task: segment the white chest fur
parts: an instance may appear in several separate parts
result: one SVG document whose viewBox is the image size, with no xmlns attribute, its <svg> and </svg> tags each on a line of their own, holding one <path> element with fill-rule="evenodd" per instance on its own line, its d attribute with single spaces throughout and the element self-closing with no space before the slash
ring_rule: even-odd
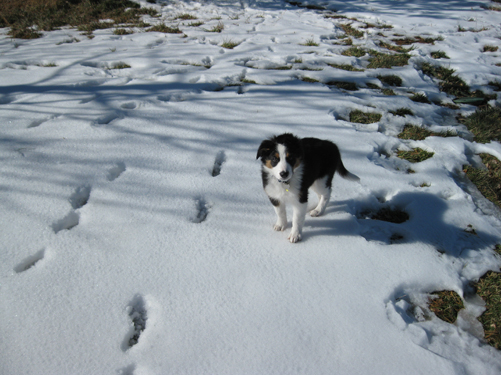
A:
<svg viewBox="0 0 501 375">
<path fill-rule="evenodd" d="M 297 168 L 296 168 L 292 177 L 287 183 L 280 182 L 270 173 L 266 169 L 266 167 L 263 167 L 265 173 L 268 173 L 268 179 L 266 187 L 264 189 L 266 193 L 270 198 L 283 202 L 293 202 L 298 200 L 301 185 L 302 173 L 302 164 Z"/>
</svg>

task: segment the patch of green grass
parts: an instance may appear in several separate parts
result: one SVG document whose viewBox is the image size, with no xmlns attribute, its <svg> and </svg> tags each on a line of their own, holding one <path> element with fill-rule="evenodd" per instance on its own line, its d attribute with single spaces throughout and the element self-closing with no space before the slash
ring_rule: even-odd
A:
<svg viewBox="0 0 501 375">
<path fill-rule="evenodd" d="M 399 76 L 393 75 L 386 75 L 384 76 L 380 75 L 376 77 L 383 83 L 390 86 L 401 86 L 402 84 L 402 80 Z"/>
<path fill-rule="evenodd" d="M 52 62 L 48 63 L 44 63 L 36 64 L 37 66 L 42 67 L 57 67 L 57 64 Z"/>
<path fill-rule="evenodd" d="M 51 31 L 67 25 L 77 27 L 82 31 L 90 33 L 94 30 L 101 28 L 108 28 L 123 24 L 137 24 L 141 22 L 141 16 L 147 14 L 153 16 L 157 16 L 157 11 L 151 8 L 141 8 L 138 3 L 128 0 L 103 0 L 99 1 L 85 0 L 73 0 L 69 1 L 63 0 L 34 0 L 28 1 L 16 0 L 0 1 L 0 27 L 10 27 L 9 35 L 15 38 L 30 38 L 42 36 L 39 31 Z M 104 23 L 99 20 L 114 20 Z"/>
<path fill-rule="evenodd" d="M 360 110 L 353 110 L 350 114 L 350 122 L 356 123 L 369 124 L 379 122 L 382 116 L 382 115 L 378 113 L 376 113 L 364 112 Z"/>
<path fill-rule="evenodd" d="M 393 45 L 389 43 L 384 42 L 380 42 L 379 46 L 386 49 L 400 53 L 407 53 L 414 49 L 412 48 L 414 47 L 407 48 L 397 45 Z"/>
<path fill-rule="evenodd" d="M 282 66 L 279 66 L 267 68 L 267 70 L 280 70 L 278 71 L 285 70 L 290 70 L 292 69 L 292 65 L 286 65 Z"/>
<path fill-rule="evenodd" d="M 418 36 L 413 38 L 409 37 L 401 39 L 393 39 L 392 41 L 398 45 L 406 45 L 415 43 L 428 44 L 434 44 L 436 40 L 437 41 L 440 41 L 444 39 L 440 37 L 437 38 L 427 37 L 424 38 L 420 36 Z"/>
<path fill-rule="evenodd" d="M 415 93 L 410 99 L 415 102 L 429 104 L 431 103 L 427 97 L 426 96 L 426 95 L 419 93 Z"/>
<path fill-rule="evenodd" d="M 107 29 L 113 27 L 114 23 L 112 22 L 101 22 L 97 21 L 95 22 L 91 22 L 84 24 L 78 26 L 77 29 L 79 31 L 85 32 L 90 35 L 93 31 L 98 30 Z"/>
<path fill-rule="evenodd" d="M 126 69 L 131 68 L 131 66 L 123 62 L 117 62 L 119 63 L 115 63 L 109 68 L 107 69 Z"/>
<path fill-rule="evenodd" d="M 440 50 L 438 51 L 433 51 L 430 53 L 431 57 L 435 59 L 439 59 L 443 58 L 445 59 L 449 59 L 449 58 L 445 52 Z"/>
<path fill-rule="evenodd" d="M 482 161 L 487 168 L 485 169 L 475 168 L 471 166 L 465 166 L 464 171 L 471 182 L 475 185 L 485 198 L 491 201 L 499 207 L 501 207 L 501 162 L 491 155 L 485 154 L 480 154 Z"/>
<path fill-rule="evenodd" d="M 407 115 L 414 115 L 414 114 L 410 109 L 406 108 L 400 108 L 394 111 L 389 111 L 390 113 L 396 116 L 404 117 Z"/>
<path fill-rule="evenodd" d="M 433 132 L 423 127 L 415 125 L 408 124 L 404 126 L 402 132 L 397 137 L 401 139 L 414 140 L 423 140 L 428 137 L 431 136 L 449 137 L 453 137 L 457 136 L 457 133 L 451 130 L 448 130 L 444 132 Z"/>
<path fill-rule="evenodd" d="M 303 43 L 300 44 L 303 46 L 315 46 L 313 47 L 319 46 L 319 43 L 315 42 L 316 41 L 312 38 L 309 39 L 308 39 Z"/>
<path fill-rule="evenodd" d="M 367 52 L 362 48 L 358 47 L 351 47 L 349 48 L 341 53 L 341 54 L 345 56 L 356 57 L 361 57 L 365 56 Z"/>
<path fill-rule="evenodd" d="M 497 349 L 501 351 L 501 273 L 489 271 L 474 285 L 477 293 L 486 303 L 486 311 L 477 319 L 482 323 L 484 330 L 485 338 L 488 343 Z"/>
<path fill-rule="evenodd" d="M 421 69 L 424 74 L 437 79 L 440 80 L 439 85 L 440 90 L 450 95 L 458 97 L 466 97 L 471 96 L 470 89 L 469 87 L 461 78 L 454 74 L 455 70 L 436 65 L 434 65 L 427 63 L 421 64 Z"/>
<path fill-rule="evenodd" d="M 359 69 L 349 64 L 334 64 L 328 63 L 327 65 L 336 69 L 339 69 L 347 71 L 352 71 L 359 72 L 364 71 L 363 69 Z"/>
<path fill-rule="evenodd" d="M 347 90 L 350 91 L 356 91 L 358 90 L 358 86 L 354 82 L 338 81 L 330 81 L 326 83 L 330 86 L 335 86 L 341 89 Z"/>
<path fill-rule="evenodd" d="M 412 163 L 418 163 L 426 160 L 432 157 L 434 154 L 433 152 L 429 152 L 424 150 L 420 148 L 416 148 L 410 151 L 403 151 L 401 150 L 397 151 L 397 156 L 402 159 L 406 160 Z"/>
<path fill-rule="evenodd" d="M 499 47 L 498 46 L 490 45 L 484 45 L 483 48 L 483 52 L 494 52 L 498 51 Z"/>
<path fill-rule="evenodd" d="M 385 68 L 391 68 L 395 66 L 401 67 L 407 65 L 410 55 L 406 54 L 385 54 L 374 51 L 370 51 L 371 57 L 369 60 L 369 65 L 366 67 L 370 69 Z"/>
<path fill-rule="evenodd" d="M 192 22 L 187 25 L 187 26 L 196 27 L 202 26 L 204 23 L 203 21 L 200 21 L 196 22 Z"/>
<path fill-rule="evenodd" d="M 134 33 L 132 32 L 134 31 L 121 28 L 116 28 L 113 32 L 113 34 L 118 35 L 128 35 Z"/>
<path fill-rule="evenodd" d="M 213 32 L 220 33 L 224 30 L 225 27 L 223 22 L 219 21 L 217 25 L 216 25 L 211 29 L 206 29 L 205 31 L 209 32 Z"/>
<path fill-rule="evenodd" d="M 495 91 L 501 91 L 501 82 L 495 81 L 491 81 L 487 84 L 494 87 L 495 87 Z"/>
<path fill-rule="evenodd" d="M 197 18 L 197 17 L 187 13 L 183 13 L 185 14 L 180 14 L 174 19 L 185 20 L 196 20 Z"/>
<path fill-rule="evenodd" d="M 222 44 L 220 45 L 224 48 L 228 49 L 232 49 L 241 44 L 241 42 L 235 42 L 231 40 L 224 40 Z"/>
<path fill-rule="evenodd" d="M 343 15 L 327 15 L 323 18 L 330 19 L 347 19 L 347 17 Z"/>
<path fill-rule="evenodd" d="M 468 130 L 473 133 L 475 141 L 479 143 L 487 143 L 492 140 L 497 141 L 501 140 L 501 109 L 490 107 L 479 109 L 473 114 L 464 118 L 459 118 L 460 122 L 467 126 Z"/>
<path fill-rule="evenodd" d="M 384 88 L 383 87 L 382 92 L 383 94 L 387 96 L 396 96 L 395 92 L 392 89 Z"/>
<path fill-rule="evenodd" d="M 304 82 L 311 83 L 317 83 L 321 81 L 318 80 L 310 77 L 302 76 L 304 77 L 300 77 L 300 80 Z"/>
<path fill-rule="evenodd" d="M 15 38 L 19 38 L 28 39 L 40 37 L 41 33 L 37 33 L 36 29 L 41 30 L 50 31 L 70 23 L 65 21 L 65 14 L 72 8 L 62 1 L 50 1 L 44 2 L 38 1 L 18 1 L 4 1 L 0 2 L 0 27 L 10 27 L 9 35 Z"/>
<path fill-rule="evenodd" d="M 348 35 L 357 38 L 361 38 L 364 36 L 364 32 L 361 31 L 354 28 L 349 24 L 343 24 L 338 26 Z"/>
<path fill-rule="evenodd" d="M 460 310 L 464 308 L 464 305 L 462 299 L 456 292 L 452 291 L 439 291 L 431 294 L 429 301 L 429 306 L 430 310 L 434 312 L 436 316 L 442 320 L 452 324 L 457 320 L 457 316 Z"/>
<path fill-rule="evenodd" d="M 175 33 L 179 34 L 183 32 L 176 26 L 177 27 L 171 27 L 165 24 L 166 23 L 162 23 L 157 25 L 156 25 L 147 30 L 148 32 L 152 32 L 171 33 Z"/>
</svg>

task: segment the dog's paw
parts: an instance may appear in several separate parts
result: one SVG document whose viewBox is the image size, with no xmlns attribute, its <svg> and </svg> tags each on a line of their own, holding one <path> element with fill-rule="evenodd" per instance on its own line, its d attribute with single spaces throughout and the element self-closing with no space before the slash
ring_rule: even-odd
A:
<svg viewBox="0 0 501 375">
<path fill-rule="evenodd" d="M 301 241 L 301 235 L 300 233 L 292 231 L 288 238 L 288 240 L 292 243 L 296 243 L 300 241 Z"/>
<path fill-rule="evenodd" d="M 317 217 L 321 215 L 322 214 L 319 210 L 315 209 L 314 209 L 309 212 L 309 213 L 311 217 Z"/>
<path fill-rule="evenodd" d="M 273 228 L 276 231 L 284 231 L 286 227 L 286 225 L 276 224 L 275 224 Z"/>
</svg>

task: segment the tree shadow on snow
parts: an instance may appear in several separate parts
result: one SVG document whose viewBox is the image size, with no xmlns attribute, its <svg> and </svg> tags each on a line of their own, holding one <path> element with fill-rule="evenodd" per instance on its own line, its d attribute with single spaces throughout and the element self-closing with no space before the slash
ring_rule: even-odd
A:
<svg viewBox="0 0 501 375">
<path fill-rule="evenodd" d="M 448 201 L 429 193 L 410 192 L 395 195 L 389 202 L 368 204 L 364 202 L 349 201 L 333 202 L 328 206 L 325 216 L 318 218 L 307 218 L 303 238 L 326 235 L 332 236 L 341 235 L 360 235 L 368 241 L 372 241 L 387 245 L 407 243 L 424 243 L 432 246 L 439 252 L 458 257 L 466 256 L 468 252 L 493 247 L 500 242 L 501 238 L 479 228 L 475 226 L 476 217 L 472 216 L 472 211 L 466 201 L 464 215 L 458 217 L 457 212 L 450 207 Z M 408 220 L 400 223 L 390 222 L 376 215 L 383 207 L 408 214 Z M 357 218 L 352 220 L 333 219 L 331 214 L 337 211 L 346 209 L 353 212 Z M 459 202 L 453 201 L 454 206 Z"/>
</svg>

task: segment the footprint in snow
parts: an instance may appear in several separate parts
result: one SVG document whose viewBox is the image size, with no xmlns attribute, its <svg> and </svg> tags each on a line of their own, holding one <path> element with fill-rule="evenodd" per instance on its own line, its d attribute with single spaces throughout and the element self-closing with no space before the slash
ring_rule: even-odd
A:
<svg viewBox="0 0 501 375">
<path fill-rule="evenodd" d="M 91 189 L 90 185 L 83 185 L 78 187 L 70 197 L 69 202 L 73 209 L 66 216 L 59 220 L 55 221 L 52 225 L 53 232 L 57 233 L 63 230 L 71 230 L 79 224 L 80 216 L 79 212 L 75 211 L 81 208 L 87 204 L 90 197 Z"/>
<path fill-rule="evenodd" d="M 126 351 L 138 344 L 140 337 L 146 328 L 148 316 L 147 312 L 146 305 L 144 298 L 140 295 L 136 295 L 130 303 L 127 309 L 127 313 L 131 321 L 131 325 L 130 330 L 124 341 L 122 345 L 122 350 Z"/>
<path fill-rule="evenodd" d="M 73 211 L 70 211 L 65 217 L 53 223 L 52 228 L 56 234 L 63 230 L 70 230 L 77 226 L 79 224 L 80 216 L 77 212 Z"/>
<path fill-rule="evenodd" d="M 53 116 L 49 116 L 42 119 L 33 120 L 27 127 L 28 128 L 33 128 L 37 127 L 46 122 L 54 119 L 58 117 L 58 115 L 51 115 Z"/>
<path fill-rule="evenodd" d="M 209 203 L 202 197 L 199 197 L 194 200 L 196 213 L 194 214 L 196 215 L 191 218 L 191 222 L 199 224 L 200 223 L 204 222 L 207 218 L 209 211 L 211 207 Z"/>
<path fill-rule="evenodd" d="M 45 249 L 42 249 L 36 253 L 26 258 L 15 267 L 14 270 L 17 273 L 21 273 L 26 271 L 30 269 L 40 262 L 44 257 L 45 255 Z"/>
<path fill-rule="evenodd" d="M 128 102 L 121 104 L 121 108 L 124 109 L 126 109 L 131 110 L 136 108 L 137 106 L 138 105 L 134 102 Z"/>
<path fill-rule="evenodd" d="M 223 164 L 226 160 L 226 155 L 223 149 L 217 153 L 215 159 L 211 173 L 212 176 L 214 177 L 218 176 L 221 172 L 222 166 Z"/>
<path fill-rule="evenodd" d="M 74 193 L 70 196 L 69 201 L 72 206 L 75 210 L 80 208 L 87 204 L 90 197 L 91 190 L 91 186 L 89 185 L 82 185 L 76 189 Z"/>
<path fill-rule="evenodd" d="M 113 181 L 119 177 L 126 169 L 126 166 L 124 162 L 118 162 L 111 168 L 108 171 L 107 177 L 108 181 Z"/>
<path fill-rule="evenodd" d="M 146 45 L 146 48 L 151 49 L 153 49 L 165 43 L 165 41 L 166 40 L 158 39 Z"/>
<path fill-rule="evenodd" d="M 98 98 L 98 95 L 94 95 L 87 97 L 83 99 L 78 103 L 82 104 L 86 104 L 92 101 L 93 101 Z"/>
<path fill-rule="evenodd" d="M 16 96 L 12 95 L 2 95 L 4 96 L 0 96 L 0 105 L 9 104 L 13 102 L 17 99 Z"/>
<path fill-rule="evenodd" d="M 125 367 L 117 370 L 116 373 L 119 375 L 134 375 L 135 369 L 136 371 L 136 366 L 135 364 L 131 364 L 131 365 Z"/>
<path fill-rule="evenodd" d="M 114 112 L 112 112 L 107 114 L 106 114 L 99 118 L 94 121 L 94 125 L 107 125 L 109 124 L 113 121 L 117 119 L 122 118 L 122 115 L 118 113 Z"/>
</svg>

